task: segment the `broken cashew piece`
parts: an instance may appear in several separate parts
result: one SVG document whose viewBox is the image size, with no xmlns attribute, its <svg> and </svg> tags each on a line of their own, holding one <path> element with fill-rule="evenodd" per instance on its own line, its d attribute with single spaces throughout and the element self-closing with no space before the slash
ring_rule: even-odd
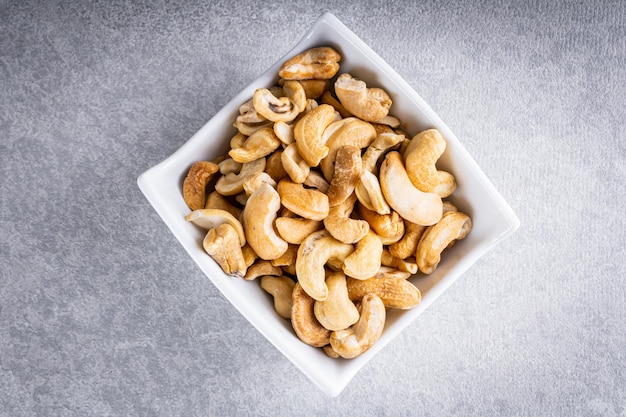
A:
<svg viewBox="0 0 626 417">
<path fill-rule="evenodd" d="M 323 301 L 316 301 L 314 305 L 314 314 L 321 325 L 330 330 L 340 330 L 345 329 L 357 322 L 359 318 L 359 311 L 349 297 L 346 284 L 346 276 L 340 272 L 328 272 L 326 278 L 326 283 L 329 293 L 327 298 Z"/>
<path fill-rule="evenodd" d="M 315 347 L 322 347 L 328 344 L 331 331 L 323 327 L 316 318 L 314 312 L 314 308 L 315 300 L 308 295 L 299 283 L 296 283 L 293 289 L 292 294 L 291 323 L 297 337 L 305 343 Z"/>
<path fill-rule="evenodd" d="M 421 238 L 417 248 L 416 257 L 417 264 L 421 272 L 425 274 L 430 274 L 435 270 L 441 259 L 441 253 L 451 242 L 465 238 L 472 228 L 472 222 L 470 217 L 461 212 L 456 211 L 452 211 L 444 214 L 440 221 L 436 224 L 427 228 Z"/>
<path fill-rule="evenodd" d="M 397 242 L 389 246 L 389 251 L 391 255 L 400 259 L 404 259 L 409 257 L 415 255 L 418 243 L 420 238 L 428 226 L 418 225 L 405 220 L 405 232 L 402 238 Z"/>
<path fill-rule="evenodd" d="M 290 278 L 284 275 L 276 276 L 268 275 L 261 278 L 261 288 L 271 295 L 272 295 L 274 302 L 274 308 L 278 315 L 286 319 L 291 319 L 292 299 L 292 293 L 296 283 Z"/>
<path fill-rule="evenodd" d="M 233 196 L 241 193 L 244 191 L 243 182 L 247 177 L 256 173 L 264 171 L 266 163 L 265 157 L 249 162 L 243 164 L 241 169 L 238 174 L 233 172 L 219 178 L 215 185 L 215 190 L 220 194 L 224 196 Z"/>
<path fill-rule="evenodd" d="M 310 79 L 325 80 L 332 78 L 338 72 L 341 56 L 335 49 L 328 47 L 316 47 L 307 50 L 291 58 L 283 63 L 279 70 L 279 76 L 286 80 L 306 80 Z"/>
<path fill-rule="evenodd" d="M 405 219 L 413 223 L 429 226 L 439 221 L 442 215 L 442 202 L 441 198 L 438 194 L 422 192 L 414 186 L 407 175 L 400 153 L 396 151 L 392 151 L 386 155 L 380 169 L 380 183 L 383 194 L 389 205 Z"/>
<path fill-rule="evenodd" d="M 253 105 L 256 112 L 272 122 L 289 122 L 295 119 L 300 112 L 297 104 L 292 101 L 289 97 L 276 97 L 268 88 L 259 88 L 255 90 L 253 97 Z"/>
<path fill-rule="evenodd" d="M 339 76 L 335 83 L 335 94 L 344 108 L 354 115 L 365 121 L 372 122 L 376 122 L 384 118 L 388 115 L 392 102 L 388 94 L 382 88 L 368 88 L 365 82 L 352 77 L 349 73 L 344 73 Z"/>
<path fill-rule="evenodd" d="M 381 299 L 374 294 L 368 294 L 362 298 L 360 317 L 357 323 L 347 329 L 332 332 L 330 336 L 330 344 L 333 350 L 342 357 L 348 359 L 356 357 L 367 351 L 380 337 L 383 331 L 386 318 L 386 309 Z"/>
<path fill-rule="evenodd" d="M 214 228 L 210 229 L 203 240 L 203 246 L 205 250 L 220 266 L 226 274 L 242 278 L 246 274 L 247 266 L 243 254 L 238 233 L 229 223 L 223 223 Z"/>
<path fill-rule="evenodd" d="M 206 189 L 209 182 L 213 176 L 219 169 L 218 165 L 209 161 L 198 161 L 191 166 L 183 182 L 183 198 L 185 202 L 191 210 L 200 209 L 204 207 L 206 200 Z"/>
<path fill-rule="evenodd" d="M 424 192 L 431 192 L 436 193 L 442 198 L 448 197 L 456 188 L 456 182 L 453 175 L 445 171 L 437 170 L 436 163 L 446 149 L 446 141 L 438 130 L 434 129 L 429 129 L 419 133 L 412 138 L 404 152 L 404 158 L 407 174 L 414 186 Z"/>
<path fill-rule="evenodd" d="M 328 288 L 325 282 L 325 265 L 332 260 L 337 260 L 341 262 L 354 250 L 352 245 L 341 242 L 335 239 L 324 229 L 308 236 L 301 244 L 298 250 L 296 262 L 296 272 L 298 281 L 309 296 L 318 301 L 324 301 L 328 296 Z"/>
<path fill-rule="evenodd" d="M 252 193 L 248 199 L 243 212 L 243 224 L 247 241 L 260 258 L 267 260 L 271 260 L 279 257 L 287 251 L 288 247 L 288 243 L 281 238 L 276 232 L 274 228 L 274 221 L 280 208 L 280 198 L 275 189 L 266 183 L 262 183 L 257 190 Z"/>
</svg>

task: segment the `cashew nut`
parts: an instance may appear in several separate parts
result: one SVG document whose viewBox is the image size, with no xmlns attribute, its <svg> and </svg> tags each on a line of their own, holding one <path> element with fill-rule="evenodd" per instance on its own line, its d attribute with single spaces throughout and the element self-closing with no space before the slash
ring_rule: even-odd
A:
<svg viewBox="0 0 626 417">
<path fill-rule="evenodd" d="M 428 226 L 436 223 L 442 217 L 442 202 L 441 198 L 438 194 L 423 192 L 416 188 L 412 183 L 407 175 L 400 153 L 396 151 L 392 151 L 386 155 L 380 169 L 380 183 L 383 194 L 389 205 L 403 217 L 410 222 Z"/>
<path fill-rule="evenodd" d="M 404 135 L 397 134 L 394 132 L 384 132 L 378 134 L 372 143 L 368 146 L 363 155 L 362 159 L 363 165 L 363 169 L 371 172 L 375 174 L 377 173 L 377 164 L 381 156 L 386 152 L 395 147 L 405 139 Z"/>
<path fill-rule="evenodd" d="M 371 172 L 367 170 L 363 170 L 360 178 L 355 188 L 355 193 L 360 203 L 368 209 L 382 215 L 389 214 L 391 210 L 383 195 L 381 187 L 378 178 Z"/>
<path fill-rule="evenodd" d="M 361 153 L 359 148 L 352 146 L 346 145 L 340 147 L 337 151 L 335 160 L 334 171 L 327 193 L 330 207 L 337 206 L 347 199 L 353 192 L 360 178 L 362 168 Z"/>
<path fill-rule="evenodd" d="M 244 190 L 245 194 L 250 195 L 259 188 L 261 184 L 267 184 L 274 188 L 278 185 L 274 180 L 268 173 L 264 172 L 258 172 L 244 178 L 243 185 Z"/>
<path fill-rule="evenodd" d="M 322 96 L 328 89 L 330 84 L 328 80 L 310 79 L 312 80 L 300 80 L 300 83 L 304 89 L 307 99 L 312 99 L 316 100 Z"/>
<path fill-rule="evenodd" d="M 352 326 L 347 329 L 332 332 L 330 336 L 330 344 L 333 350 L 342 357 L 347 359 L 356 357 L 367 351 L 380 337 L 384 328 L 386 317 L 386 310 L 384 305 L 380 298 L 374 294 L 368 294 L 362 298 L 361 305 L 361 310 L 359 320 Z"/>
<path fill-rule="evenodd" d="M 355 116 L 348 111 L 347 111 L 343 105 L 332 95 L 330 91 L 327 91 L 322 94 L 320 101 L 321 103 L 330 105 L 339 113 L 342 118 L 346 118 Z"/>
<path fill-rule="evenodd" d="M 289 124 L 285 122 L 275 122 L 273 125 L 273 129 L 275 134 L 278 138 L 283 144 L 285 146 L 289 145 L 295 141 L 293 133 L 293 124 Z"/>
<path fill-rule="evenodd" d="M 265 171 L 276 183 L 288 175 L 284 168 L 282 161 L 282 155 L 283 151 L 279 149 L 268 156 L 266 162 Z"/>
<path fill-rule="evenodd" d="M 240 239 L 236 230 L 229 223 L 223 223 L 214 228 L 210 229 L 203 240 L 203 246 L 205 250 L 221 267 L 225 274 L 241 277 L 245 275 L 247 268 L 240 243 Z"/>
<path fill-rule="evenodd" d="M 283 150 L 281 157 L 281 161 L 284 169 L 293 182 L 298 183 L 304 183 L 310 172 L 310 167 L 307 162 L 303 159 L 298 151 L 296 143 L 292 143 Z"/>
<path fill-rule="evenodd" d="M 328 215 L 329 209 L 328 199 L 327 195 L 315 189 L 311 189 L 305 188 L 302 184 L 298 184 L 287 179 L 283 179 L 278 183 L 277 190 L 283 206 L 302 217 L 314 220 L 322 220 Z"/>
<path fill-rule="evenodd" d="M 339 63 L 341 59 L 341 55 L 335 50 L 329 47 L 315 47 L 307 50 L 291 58 L 283 63 L 279 70 L 279 76 L 286 80 L 305 80 L 309 79 L 326 80 L 331 78 L 336 74 L 339 69 Z"/>
<path fill-rule="evenodd" d="M 231 158 L 225 158 L 225 159 L 218 163 L 220 173 L 223 175 L 226 175 L 230 173 L 238 173 L 241 169 L 242 165 L 243 164 L 238 162 Z"/>
<path fill-rule="evenodd" d="M 314 305 L 314 314 L 321 325 L 330 330 L 342 330 L 354 324 L 359 318 L 359 313 L 357 308 L 348 296 L 346 284 L 346 276 L 340 272 L 328 272 L 326 276 L 326 284 L 328 288 L 328 297 L 323 301 L 316 301 Z"/>
<path fill-rule="evenodd" d="M 240 246 L 245 245 L 246 241 L 244 229 L 240 221 L 227 211 L 219 209 L 200 209 L 190 212 L 185 218 L 186 220 L 206 230 L 209 230 L 216 227 L 221 224 L 227 223 L 233 227 L 237 233 L 240 241 Z"/>
<path fill-rule="evenodd" d="M 349 112 L 363 120 L 371 122 L 376 122 L 382 119 L 388 115 L 392 102 L 388 94 L 382 88 L 367 88 L 366 83 L 351 76 L 350 74 L 344 73 L 339 76 L 336 81 L 334 86 L 337 97 L 341 103 Z"/>
<path fill-rule="evenodd" d="M 320 230 L 309 235 L 301 244 L 298 250 L 296 262 L 296 272 L 298 277 L 298 281 L 307 294 L 316 300 L 321 301 L 325 300 L 328 296 L 328 288 L 325 282 L 325 272 L 324 267 L 327 262 L 332 259 L 336 259 L 342 261 L 354 250 L 352 245 L 341 242 L 335 239 L 325 230 Z"/>
<path fill-rule="evenodd" d="M 231 196 L 239 194 L 244 191 L 243 182 L 249 175 L 264 171 L 266 163 L 265 158 L 259 158 L 259 159 L 249 162 L 243 164 L 239 173 L 230 173 L 219 178 L 215 185 L 215 190 L 223 196 Z"/>
<path fill-rule="evenodd" d="M 420 238 L 427 226 L 419 225 L 412 223 L 405 219 L 405 232 L 402 238 L 397 242 L 389 246 L 389 251 L 391 255 L 400 259 L 404 259 L 410 256 L 415 255 L 418 243 Z"/>
<path fill-rule="evenodd" d="M 408 257 L 404 259 L 396 257 L 390 253 L 389 249 L 385 249 L 382 253 L 381 258 L 381 264 L 385 266 L 389 266 L 397 269 L 401 271 L 408 272 L 414 274 L 417 272 L 418 268 L 417 264 L 414 262 L 410 262 L 415 259 Z"/>
<path fill-rule="evenodd" d="M 361 204 L 356 205 L 360 216 L 367 221 L 371 228 L 380 238 L 384 245 L 390 245 L 400 240 L 404 234 L 405 230 L 404 221 L 398 213 L 394 211 L 386 215 L 382 215 L 368 209 Z"/>
<path fill-rule="evenodd" d="M 294 127 L 294 136 L 299 153 L 309 166 L 317 166 L 323 158 L 327 156 L 329 150 L 322 138 L 324 130 L 333 122 L 335 115 L 334 109 L 331 106 L 322 104 L 305 114 L 301 119 L 297 121 Z"/>
<path fill-rule="evenodd" d="M 286 80 L 283 84 L 283 90 L 287 98 L 293 103 L 296 108 L 298 113 L 304 111 L 308 103 L 306 93 L 301 82 L 293 80 Z"/>
<path fill-rule="evenodd" d="M 336 239 L 342 242 L 351 244 L 359 241 L 367 234 L 370 229 L 369 223 L 361 219 L 354 219 L 350 217 L 353 210 L 356 199 L 356 195 L 352 194 L 342 203 L 329 209 L 328 215 L 324 218 L 323 223 L 330 234 Z"/>
<path fill-rule="evenodd" d="M 282 274 L 282 270 L 280 267 L 273 265 L 271 261 L 261 259 L 256 261 L 248 267 L 247 271 L 244 277 L 245 280 L 254 280 L 259 277 L 266 276 L 278 276 Z"/>
<path fill-rule="evenodd" d="M 320 324 L 316 318 L 314 312 L 314 308 L 315 300 L 306 293 L 298 281 L 294 286 L 292 294 L 291 323 L 297 337 L 305 343 L 315 347 L 321 347 L 328 344 L 331 332 Z"/>
<path fill-rule="evenodd" d="M 289 320 L 291 317 L 293 287 L 295 287 L 295 282 L 290 278 L 283 275 L 279 276 L 266 275 L 262 277 L 260 285 L 263 290 L 272 295 L 274 302 L 275 311 L 282 317 Z"/>
<path fill-rule="evenodd" d="M 232 214 L 235 218 L 239 219 L 241 214 L 241 209 L 233 205 L 223 196 L 216 191 L 212 191 L 207 198 L 206 203 L 204 208 L 209 209 L 219 209 L 224 210 Z"/>
<path fill-rule="evenodd" d="M 247 241 L 260 258 L 267 260 L 275 259 L 282 255 L 288 248 L 288 243 L 281 238 L 276 232 L 274 228 L 274 223 L 277 213 L 280 208 L 280 197 L 274 188 L 264 182 L 248 199 L 243 212 L 243 224 Z"/>
<path fill-rule="evenodd" d="M 405 279 L 393 278 L 373 278 L 362 280 L 347 278 L 347 287 L 350 299 L 356 302 L 369 294 L 374 294 L 381 298 L 386 308 L 405 309 L 410 309 L 418 305 L 421 301 L 421 294 L 418 288 L 409 281 Z"/>
<path fill-rule="evenodd" d="M 241 147 L 235 149 L 231 149 L 228 154 L 234 161 L 241 163 L 251 162 L 265 156 L 269 155 L 281 145 L 281 141 L 276 136 L 272 128 L 270 127 L 265 127 L 256 131 L 245 140 Z"/>
<path fill-rule="evenodd" d="M 427 228 L 421 238 L 417 248 L 416 257 L 417 264 L 421 272 L 425 274 L 430 274 L 436 269 L 441 259 L 441 252 L 453 241 L 463 239 L 470 231 L 472 227 L 472 222 L 470 217 L 461 212 L 456 211 L 452 211 L 444 214 L 439 222 L 434 225 Z"/>
<path fill-rule="evenodd" d="M 191 166 L 183 182 L 183 198 L 185 202 L 191 210 L 196 210 L 204 207 L 206 200 L 206 189 L 209 182 L 213 176 L 219 169 L 218 165 L 209 161 L 198 161 Z"/>
<path fill-rule="evenodd" d="M 410 142 L 405 150 L 404 157 L 407 175 L 415 187 L 424 192 L 431 192 L 436 193 L 442 198 L 448 197 L 456 188 L 456 182 L 454 176 L 448 172 L 436 169 L 436 162 L 444 152 L 446 148 L 446 142 L 439 131 L 435 129 L 428 129 L 417 134 Z"/>
<path fill-rule="evenodd" d="M 282 238 L 289 243 L 294 244 L 300 244 L 309 235 L 314 232 L 322 229 L 323 225 L 322 221 L 297 217 L 278 217 L 275 223 L 275 227 Z"/>
<path fill-rule="evenodd" d="M 292 101 L 289 97 L 276 97 L 268 88 L 259 88 L 255 90 L 253 97 L 253 105 L 256 112 L 272 122 L 288 122 L 294 120 L 299 113 L 300 112 L 297 104 Z"/>
<path fill-rule="evenodd" d="M 328 189 L 330 185 L 326 180 L 321 173 L 315 170 L 311 170 L 303 183 L 306 186 L 318 189 L 320 191 L 323 193 L 327 193 Z"/>
<path fill-rule="evenodd" d="M 343 268 L 344 273 L 348 276 L 357 279 L 367 279 L 375 275 L 380 270 L 383 250 L 383 244 L 380 238 L 374 232 L 370 230 L 356 245 L 355 251 L 348 256 L 344 261 Z"/>
</svg>

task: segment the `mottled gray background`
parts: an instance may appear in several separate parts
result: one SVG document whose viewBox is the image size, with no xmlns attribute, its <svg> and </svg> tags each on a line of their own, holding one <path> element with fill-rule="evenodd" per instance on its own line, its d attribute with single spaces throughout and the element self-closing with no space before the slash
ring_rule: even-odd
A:
<svg viewBox="0 0 626 417">
<path fill-rule="evenodd" d="M 0 1 L 0 416 L 172 416 L 237 415 L 564 416 L 626 416 L 626 267 L 624 206 L 626 170 L 626 7 L 624 1 L 467 2 L 299 1 L 295 2 L 187 1 Z M 519 231 L 479 261 L 419 318 L 367 365 L 337 399 L 325 396 L 231 307 L 187 255 L 139 191 L 136 176 L 170 155 L 241 89 L 293 46 L 323 11 L 331 11 L 400 73 L 449 125 L 522 220 Z"/>
</svg>

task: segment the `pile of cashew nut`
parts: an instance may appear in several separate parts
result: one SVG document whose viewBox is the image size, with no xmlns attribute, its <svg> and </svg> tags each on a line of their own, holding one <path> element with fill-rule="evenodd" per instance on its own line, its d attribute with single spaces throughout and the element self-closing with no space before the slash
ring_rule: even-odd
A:
<svg viewBox="0 0 626 417">
<path fill-rule="evenodd" d="M 321 348 L 331 357 L 353 358 L 368 350 L 382 335 L 388 309 L 411 309 L 421 302 L 420 290 L 407 279 L 415 273 L 430 274 L 437 268 L 443 251 L 468 234 L 472 226 L 472 220 L 446 199 L 455 191 L 456 181 L 452 174 L 438 169 L 436 165 L 447 143 L 437 129 L 429 129 L 410 136 L 400 128 L 400 121 L 389 113 L 393 101 L 385 90 L 373 87 L 347 73 L 338 75 L 341 55 L 331 47 L 315 47 L 284 62 L 279 72 L 279 83 L 269 88 L 258 88 L 250 99 L 241 105 L 234 124 L 238 131 L 231 139 L 228 153 L 212 161 L 198 161 L 191 166 L 183 183 L 183 197 L 191 211 L 185 218 L 206 231 L 202 246 L 228 275 L 259 281 L 262 288 L 273 297 L 276 314 L 291 321 L 294 332 L 304 343 Z"/>
</svg>

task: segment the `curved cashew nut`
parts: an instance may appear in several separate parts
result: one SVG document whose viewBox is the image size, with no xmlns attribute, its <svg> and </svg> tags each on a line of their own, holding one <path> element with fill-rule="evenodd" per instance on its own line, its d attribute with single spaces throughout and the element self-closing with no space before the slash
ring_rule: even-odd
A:
<svg viewBox="0 0 626 417">
<path fill-rule="evenodd" d="M 411 274 L 415 274 L 419 268 L 415 262 L 411 262 L 412 259 L 403 259 L 396 257 L 390 253 L 389 249 L 385 249 L 382 253 L 381 258 L 381 265 L 387 266 L 395 268 L 401 271 L 408 272 Z"/>
<path fill-rule="evenodd" d="M 308 236 L 312 233 L 322 229 L 323 225 L 322 221 L 296 217 L 278 217 L 275 223 L 275 227 L 282 238 L 289 243 L 294 244 L 300 244 Z"/>
<path fill-rule="evenodd" d="M 314 313 L 317 319 L 322 326 L 332 331 L 345 329 L 357 322 L 359 318 L 359 311 L 349 297 L 346 284 L 346 276 L 340 272 L 328 272 L 326 278 L 326 284 L 328 288 L 328 297 L 323 301 L 316 301 L 314 305 Z"/>
<path fill-rule="evenodd" d="M 220 194 L 224 196 L 230 196 L 239 194 L 244 191 L 243 184 L 245 178 L 255 173 L 264 171 L 266 163 L 265 158 L 259 158 L 259 159 L 249 162 L 243 164 L 239 173 L 230 173 L 219 178 L 215 185 L 215 190 Z"/>
<path fill-rule="evenodd" d="M 409 143 L 404 153 L 404 157 L 407 174 L 414 186 L 424 192 L 432 192 L 436 193 L 443 198 L 448 197 L 456 188 L 456 182 L 454 176 L 448 172 L 436 169 L 436 162 L 444 152 L 446 148 L 446 142 L 439 131 L 435 129 L 429 129 L 417 134 Z"/>
<path fill-rule="evenodd" d="M 245 280 L 254 280 L 259 277 L 266 276 L 279 276 L 282 274 L 282 270 L 280 267 L 276 266 L 270 261 L 261 259 L 256 261 L 248 267 L 247 271 L 244 277 Z"/>
<path fill-rule="evenodd" d="M 398 145 L 405 139 L 404 135 L 397 134 L 394 132 L 383 132 L 378 134 L 372 143 L 368 146 L 363 155 L 362 159 L 363 165 L 363 169 L 371 172 L 375 174 L 377 173 L 377 165 L 378 161 L 383 154 Z"/>
<path fill-rule="evenodd" d="M 367 351 L 380 337 L 384 328 L 386 317 L 386 310 L 384 305 L 380 298 L 374 294 L 368 294 L 362 298 L 360 317 L 356 324 L 346 329 L 332 332 L 330 336 L 330 344 L 333 350 L 342 357 L 347 359 L 356 357 Z"/>
<path fill-rule="evenodd" d="M 405 230 L 404 221 L 397 212 L 393 211 L 390 214 L 382 215 L 368 209 L 361 204 L 358 204 L 358 211 L 362 218 L 367 221 L 371 228 L 380 238 L 384 245 L 390 245 L 400 240 L 404 234 Z"/>
<path fill-rule="evenodd" d="M 392 102 L 388 94 L 382 88 L 367 88 L 366 83 L 351 76 L 350 74 L 344 73 L 339 76 L 335 83 L 335 93 L 343 106 L 351 113 L 363 120 L 371 122 L 376 122 L 382 119 L 388 115 Z"/>
<path fill-rule="evenodd" d="M 305 93 L 307 99 L 312 99 L 316 100 L 322 96 L 329 88 L 330 84 L 328 80 L 314 79 L 309 80 L 300 80 L 300 83 L 304 89 Z"/>
<path fill-rule="evenodd" d="M 420 238 L 428 226 L 418 225 L 405 220 L 405 232 L 402 238 L 397 242 L 389 246 L 389 251 L 391 255 L 400 259 L 405 259 L 410 256 L 415 255 L 418 243 Z"/>
<path fill-rule="evenodd" d="M 231 149 L 228 154 L 235 162 L 242 163 L 251 162 L 272 153 L 281 145 L 281 141 L 276 136 L 272 128 L 270 127 L 265 127 L 256 131 L 245 140 L 241 147 L 235 149 Z"/>
<path fill-rule="evenodd" d="M 238 173 L 241 169 L 242 165 L 243 164 L 238 162 L 231 158 L 225 158 L 225 159 L 218 163 L 220 173 L 223 175 L 226 175 L 230 173 Z"/>
<path fill-rule="evenodd" d="M 323 223 L 331 236 L 342 242 L 351 244 L 359 241 L 367 234 L 370 229 L 369 222 L 359 219 L 352 219 L 350 216 L 353 210 L 356 199 L 356 195 L 352 194 L 342 203 L 329 209 L 328 215 L 324 218 Z"/>
<path fill-rule="evenodd" d="M 338 72 L 341 56 L 335 49 L 328 47 L 315 47 L 307 50 L 291 58 L 283 63 L 279 70 L 279 76 L 286 80 L 305 80 L 309 79 L 326 80 L 331 78 Z"/>
<path fill-rule="evenodd" d="M 261 288 L 271 295 L 274 300 L 274 307 L 276 312 L 282 317 L 289 320 L 291 317 L 293 287 L 295 287 L 295 282 L 290 278 L 283 275 L 279 276 L 266 275 L 261 278 Z"/>
<path fill-rule="evenodd" d="M 269 174 L 265 172 L 258 172 L 244 178 L 243 185 L 244 191 L 246 195 L 250 195 L 259 188 L 261 184 L 267 184 L 274 188 L 278 185 Z"/>
<path fill-rule="evenodd" d="M 283 179 L 278 183 L 277 190 L 283 206 L 299 216 L 313 220 L 322 220 L 328 215 L 329 209 L 328 199 L 327 195 L 315 189 L 311 189 L 305 188 L 302 184 L 298 184 L 287 179 Z"/>
<path fill-rule="evenodd" d="M 327 155 L 329 150 L 324 141 L 322 136 L 325 129 L 333 122 L 335 115 L 334 109 L 328 105 L 322 104 L 309 111 L 299 120 L 295 124 L 293 133 L 299 153 L 309 166 L 317 166 L 323 158 Z"/>
<path fill-rule="evenodd" d="M 325 300 L 328 296 L 328 288 L 325 282 L 325 265 L 329 260 L 334 259 L 342 261 L 353 251 L 352 245 L 343 243 L 335 239 L 325 230 L 320 230 L 309 235 L 301 244 L 298 250 L 296 262 L 296 273 L 298 277 L 298 281 L 307 294 L 316 300 L 321 301 Z"/>
<path fill-rule="evenodd" d="M 265 171 L 276 183 L 288 175 L 284 168 L 282 161 L 282 155 L 283 151 L 279 149 L 268 156 L 266 162 Z"/>
<path fill-rule="evenodd" d="M 206 202 L 206 189 L 209 182 L 213 176 L 219 169 L 218 165 L 209 161 L 196 161 L 190 168 L 183 182 L 183 198 L 185 202 L 191 210 L 194 210 L 203 208 Z"/>
<path fill-rule="evenodd" d="M 296 143 L 292 143 L 283 150 L 281 157 L 281 161 L 284 169 L 293 182 L 298 183 L 304 183 L 310 172 L 310 167 L 307 162 L 303 159 L 298 151 Z"/>
<path fill-rule="evenodd" d="M 452 241 L 462 239 L 468 234 L 472 227 L 472 223 L 471 218 L 462 212 L 453 211 L 445 213 L 439 222 L 434 225 L 429 227 L 424 233 L 418 245 L 416 255 L 416 260 L 420 271 L 425 274 L 430 274 L 435 270 L 441 259 L 441 253 Z"/>
<path fill-rule="evenodd" d="M 326 180 L 321 173 L 315 170 L 311 170 L 303 183 L 306 186 L 318 189 L 320 191 L 323 193 L 327 193 L 328 189 L 330 185 Z"/>
<path fill-rule="evenodd" d="M 236 119 L 244 123 L 251 124 L 267 122 L 267 119 L 256 112 L 253 105 L 253 99 L 250 99 L 244 103 L 239 107 L 239 111 L 240 115 Z"/>
<path fill-rule="evenodd" d="M 364 280 L 360 280 L 347 278 L 347 287 L 349 295 L 352 301 L 357 301 L 369 294 L 375 294 L 381 299 L 385 307 L 404 310 L 413 308 L 421 302 L 421 293 L 417 287 L 409 281 L 405 279 L 382 277 L 384 278 L 372 278 Z"/>
<path fill-rule="evenodd" d="M 234 127 L 237 128 L 239 134 L 245 137 L 252 135 L 253 133 L 262 128 L 267 127 L 272 125 L 272 121 L 266 120 L 259 122 L 248 122 L 244 120 L 250 120 L 243 116 L 238 116 L 233 124 Z"/>
<path fill-rule="evenodd" d="M 259 88 L 255 90 L 253 97 L 253 105 L 256 112 L 272 122 L 288 122 L 294 120 L 299 113 L 300 112 L 296 103 L 295 103 L 288 97 L 276 97 L 268 88 Z"/>
<path fill-rule="evenodd" d="M 334 171 L 327 193 L 329 200 L 329 206 L 333 207 L 338 205 L 345 201 L 353 192 L 361 176 L 362 167 L 361 154 L 360 149 L 349 145 L 345 145 L 340 147 L 337 151 L 335 160 Z"/>
<path fill-rule="evenodd" d="M 242 211 L 239 207 L 236 207 L 230 203 L 227 199 L 216 191 L 212 191 L 207 198 L 206 203 L 204 208 L 209 209 L 217 209 L 224 210 L 232 214 L 235 218 L 239 219 Z"/>
<path fill-rule="evenodd" d="M 385 215 L 391 213 L 391 209 L 384 197 L 382 191 L 379 181 L 375 174 L 365 169 L 361 174 L 360 179 L 355 188 L 355 193 L 360 203 L 368 209 L 382 215 Z"/>
<path fill-rule="evenodd" d="M 334 166 L 338 149 L 346 145 L 350 145 L 362 149 L 370 145 L 376 136 L 376 132 L 373 126 L 369 123 L 354 117 L 350 117 L 331 123 L 324 131 L 322 141 L 327 144 L 328 152 L 326 156 L 319 162 L 320 168 L 328 181 L 331 181 L 334 174 Z"/>
<path fill-rule="evenodd" d="M 380 269 L 383 250 L 383 244 L 381 240 L 375 233 L 370 230 L 356 245 L 355 251 L 346 258 L 343 265 L 343 271 L 348 276 L 357 279 L 368 279 L 375 275 Z"/>
<path fill-rule="evenodd" d="M 218 225 L 226 223 L 232 226 L 236 231 L 240 240 L 240 246 L 244 246 L 246 243 L 245 233 L 242 225 L 240 221 L 227 211 L 220 209 L 199 209 L 191 212 L 185 217 L 186 220 L 206 230 L 209 230 L 218 226 Z"/>
<path fill-rule="evenodd" d="M 260 258 L 267 260 L 278 258 L 288 249 L 288 243 L 281 238 L 276 232 L 274 228 L 274 221 L 281 205 L 279 196 L 275 189 L 264 182 L 248 199 L 243 212 L 243 224 L 247 241 Z"/>
<path fill-rule="evenodd" d="M 287 98 L 293 103 L 296 108 L 298 113 L 304 111 L 308 103 L 307 100 L 306 92 L 301 82 L 293 80 L 286 80 L 283 84 L 283 90 Z"/>
<path fill-rule="evenodd" d="M 309 345 L 316 347 L 322 347 L 328 344 L 331 332 L 320 324 L 317 320 L 314 313 L 314 308 L 315 300 L 306 293 L 298 281 L 294 287 L 292 293 L 291 324 L 298 338 Z"/>
<path fill-rule="evenodd" d="M 275 134 L 278 138 L 283 144 L 285 147 L 295 142 L 293 131 L 294 126 L 285 122 L 275 122 L 273 125 L 273 129 Z"/>
<path fill-rule="evenodd" d="M 380 169 L 380 182 L 382 191 L 389 205 L 405 219 L 413 223 L 429 226 L 439 221 L 442 215 L 442 201 L 438 194 L 422 192 L 414 186 L 407 175 L 400 153 L 396 151 L 392 151 L 386 155 Z"/>
<path fill-rule="evenodd" d="M 203 240 L 203 246 L 205 250 L 221 267 L 225 274 L 239 277 L 243 277 L 247 270 L 247 266 L 243 254 L 238 233 L 229 223 L 223 223 L 214 228 L 210 229 Z"/>
</svg>

